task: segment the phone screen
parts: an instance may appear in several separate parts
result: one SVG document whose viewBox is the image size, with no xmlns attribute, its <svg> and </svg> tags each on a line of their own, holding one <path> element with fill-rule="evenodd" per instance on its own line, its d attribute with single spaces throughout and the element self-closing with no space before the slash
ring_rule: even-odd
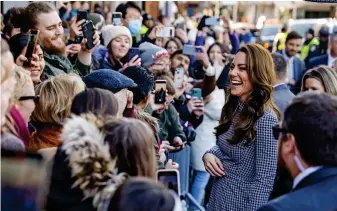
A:
<svg viewBox="0 0 337 211">
<path fill-rule="evenodd" d="M 202 98 L 202 90 L 199 88 L 193 88 L 191 91 L 191 97 L 195 97 L 199 99 Z"/>
<path fill-rule="evenodd" d="M 164 90 L 165 92 L 166 88 L 166 81 L 164 80 L 157 80 L 155 84 L 155 90 L 158 91 Z"/>
<path fill-rule="evenodd" d="M 78 11 L 77 18 L 76 22 L 78 22 L 82 20 L 87 20 L 87 11 Z"/>
<path fill-rule="evenodd" d="M 121 25 L 121 21 L 122 15 L 121 13 L 113 13 L 112 17 L 112 21 L 115 26 L 117 26 Z"/>
<path fill-rule="evenodd" d="M 157 173 L 157 180 L 162 183 L 165 187 L 176 192 L 179 197 L 180 194 L 180 187 L 179 178 L 179 174 L 177 170 L 170 170 L 160 171 L 160 169 Z"/>
<path fill-rule="evenodd" d="M 45 169 L 42 162 L 42 156 L 38 154 L 27 153 L 1 150 L 1 210 L 6 211 L 14 210 L 17 211 L 34 211 L 41 210 L 41 197 L 40 193 L 41 187 L 41 181 L 44 181 L 44 177 Z"/>
<path fill-rule="evenodd" d="M 205 23 L 205 25 L 209 26 L 220 25 L 220 19 L 216 17 L 209 17 L 211 18 L 206 18 Z"/>
</svg>

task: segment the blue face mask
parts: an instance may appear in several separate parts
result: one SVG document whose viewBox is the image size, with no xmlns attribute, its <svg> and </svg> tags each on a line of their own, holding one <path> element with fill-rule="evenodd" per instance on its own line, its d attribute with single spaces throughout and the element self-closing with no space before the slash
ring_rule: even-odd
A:
<svg viewBox="0 0 337 211">
<path fill-rule="evenodd" d="M 132 20 L 130 21 L 129 22 L 128 27 L 132 36 L 133 36 L 140 33 L 142 25 L 142 22 L 139 20 Z"/>
</svg>

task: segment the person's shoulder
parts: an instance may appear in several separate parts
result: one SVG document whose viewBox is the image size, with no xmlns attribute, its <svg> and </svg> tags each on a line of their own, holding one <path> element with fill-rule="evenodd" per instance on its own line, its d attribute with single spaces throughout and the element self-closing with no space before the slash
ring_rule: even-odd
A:
<svg viewBox="0 0 337 211">
<path fill-rule="evenodd" d="M 279 211 L 288 210 L 282 205 L 284 204 L 284 200 L 287 200 L 283 198 L 287 196 L 282 196 L 280 197 L 279 197 L 273 200 L 268 202 L 268 203 L 257 209 L 257 211 Z"/>
<path fill-rule="evenodd" d="M 258 123 L 262 123 L 263 125 L 263 123 L 272 122 L 278 122 L 278 120 L 277 116 L 275 112 L 272 108 L 268 106 L 265 111 L 263 115 L 262 115 L 258 121 Z"/>
<path fill-rule="evenodd" d="M 314 57 L 309 60 L 309 64 L 314 64 L 320 61 L 328 58 L 328 54 L 323 54 L 325 55 L 319 55 L 321 56 Z"/>
</svg>

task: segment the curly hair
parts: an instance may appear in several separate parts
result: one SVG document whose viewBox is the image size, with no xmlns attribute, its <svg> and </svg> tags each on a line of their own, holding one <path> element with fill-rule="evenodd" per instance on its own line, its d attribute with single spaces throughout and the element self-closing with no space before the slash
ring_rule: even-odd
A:
<svg viewBox="0 0 337 211">
<path fill-rule="evenodd" d="M 246 53 L 246 60 L 248 77 L 253 85 L 253 91 L 247 100 L 244 106 L 237 122 L 233 122 L 233 115 L 238 105 L 239 97 L 231 95 L 230 88 L 229 90 L 225 106 L 223 107 L 219 126 L 215 128 L 216 130 L 216 135 L 218 136 L 226 132 L 233 123 L 234 131 L 234 135 L 233 139 L 229 140 L 232 143 L 237 143 L 246 138 L 248 142 L 255 141 L 256 133 L 255 123 L 264 113 L 268 107 L 274 111 L 279 119 L 280 115 L 279 111 L 272 100 L 272 95 L 273 89 L 272 84 L 274 84 L 275 76 L 273 60 L 270 53 L 265 49 L 263 47 L 256 44 L 249 44 L 240 48 L 238 52 Z M 256 58 L 264 58 L 258 61 Z"/>
</svg>

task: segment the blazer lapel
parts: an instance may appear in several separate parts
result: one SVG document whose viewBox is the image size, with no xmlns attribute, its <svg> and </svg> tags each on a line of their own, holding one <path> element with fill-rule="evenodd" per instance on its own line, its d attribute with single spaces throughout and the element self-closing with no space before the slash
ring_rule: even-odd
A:
<svg viewBox="0 0 337 211">
<path fill-rule="evenodd" d="M 304 178 L 294 189 L 294 191 L 317 183 L 323 180 L 327 179 L 331 177 L 337 177 L 337 167 L 322 167 L 322 168 Z"/>
</svg>

